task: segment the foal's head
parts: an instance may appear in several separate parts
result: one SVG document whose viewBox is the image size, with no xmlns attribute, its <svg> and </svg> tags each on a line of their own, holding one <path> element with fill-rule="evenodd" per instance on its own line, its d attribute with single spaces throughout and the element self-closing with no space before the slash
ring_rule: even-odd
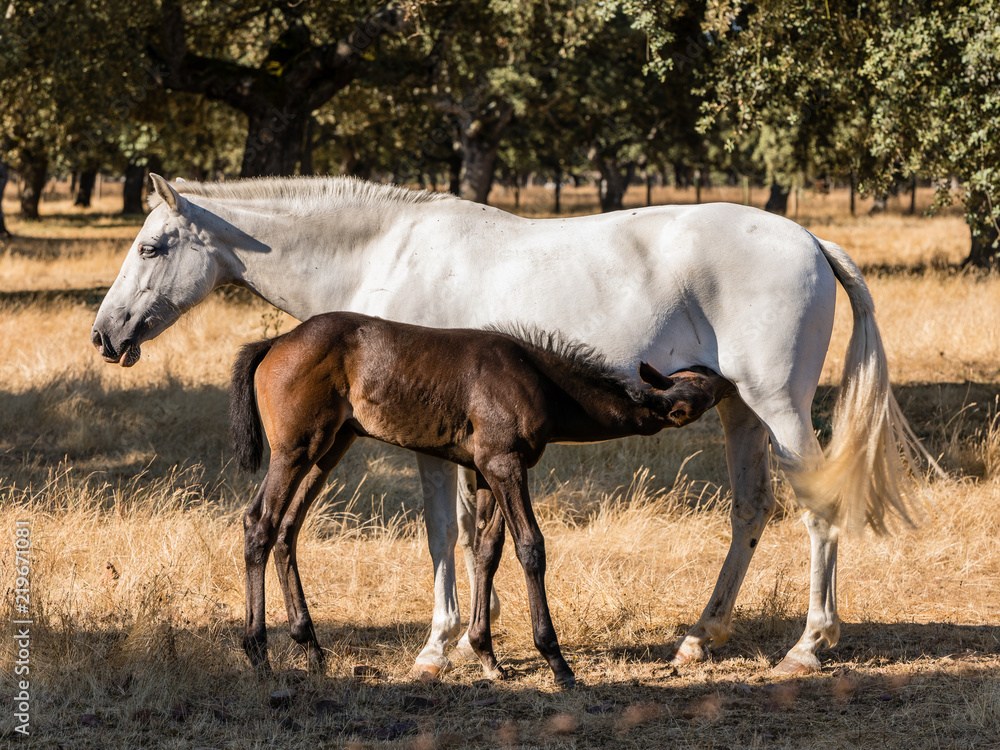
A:
<svg viewBox="0 0 1000 750">
<path fill-rule="evenodd" d="M 729 393 L 732 385 L 723 378 L 709 371 L 685 370 L 666 376 L 644 361 L 639 368 L 639 377 L 652 387 L 647 405 L 662 415 L 668 426 L 681 427 L 694 421 Z"/>
</svg>

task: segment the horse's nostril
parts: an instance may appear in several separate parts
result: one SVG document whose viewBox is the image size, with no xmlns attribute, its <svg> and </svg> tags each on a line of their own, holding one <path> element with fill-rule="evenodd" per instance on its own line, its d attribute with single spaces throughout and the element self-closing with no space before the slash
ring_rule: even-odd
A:
<svg viewBox="0 0 1000 750">
<path fill-rule="evenodd" d="M 103 347 L 103 341 L 101 333 L 97 330 L 93 328 L 91 338 L 92 344 L 100 351 Z"/>
</svg>

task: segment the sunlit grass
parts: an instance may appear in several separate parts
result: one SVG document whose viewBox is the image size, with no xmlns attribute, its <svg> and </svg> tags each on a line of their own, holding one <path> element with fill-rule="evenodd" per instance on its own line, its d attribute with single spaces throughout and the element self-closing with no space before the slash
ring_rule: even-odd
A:
<svg viewBox="0 0 1000 750">
<path fill-rule="evenodd" d="M 960 261 L 966 240 L 960 218 L 847 217 L 845 194 L 803 195 L 798 213 L 819 235 L 843 244 L 863 265 L 914 270 L 873 271 L 869 276 L 899 398 L 918 432 L 958 480 L 932 485 L 927 521 L 918 529 L 887 538 L 846 539 L 840 550 L 839 605 L 845 624 L 840 647 L 822 654 L 828 668 L 819 677 L 782 683 L 767 671 L 801 633 L 808 596 L 808 539 L 794 509 L 778 515 L 761 540 L 738 602 L 734 635 L 711 663 L 674 670 L 667 663 L 672 644 L 706 605 L 729 543 L 728 486 L 721 429 L 715 412 L 685 430 L 591 446 L 553 446 L 531 476 L 531 491 L 546 538 L 549 600 L 560 639 L 584 687 L 570 694 L 555 693 L 549 671 L 532 646 L 523 577 L 508 542 L 497 581 L 504 605 L 496 649 L 515 673 L 510 683 L 482 687 L 479 667 L 461 664 L 438 685 L 413 684 L 405 676 L 427 633 L 432 602 L 431 575 L 414 461 L 408 452 L 361 440 L 349 453 L 308 518 L 299 547 L 305 591 L 329 660 L 327 676 L 305 678 L 290 706 L 272 709 L 267 694 L 301 678 L 290 673 L 261 684 L 253 678 L 240 647 L 243 618 L 242 510 L 259 479 L 236 473 L 226 439 L 227 374 L 238 345 L 295 323 L 247 294 L 216 294 L 144 349 L 139 365 L 127 370 L 100 362 L 88 339 L 99 295 L 24 297 L 24 291 L 103 288 L 112 282 L 136 226 L 76 229 L 72 220 L 12 225 L 20 237 L 0 252 L 0 335 L 8 345 L 0 368 L 0 529 L 27 519 L 32 532 L 33 730 L 37 741 L 76 747 L 298 747 L 381 746 L 391 726 L 404 726 L 394 746 L 701 747 L 988 746 L 996 737 L 1000 555 L 1000 431 L 997 427 L 1000 297 L 997 279 L 937 267 Z M 269 569 L 266 601 L 272 660 L 278 671 L 305 666 L 289 638 L 281 595 Z M 815 415 L 821 429 L 851 328 L 849 310 L 841 303 Z M 13 546 L 0 547 L 4 618 L 12 621 Z M 13 642 L 0 639 L 0 675 L 12 675 Z M 552 194 L 539 189 L 521 194 L 542 213 Z M 0 736 L 13 726 L 8 699 L 0 696 Z M 320 699 L 336 700 L 341 710 L 316 716 Z M 375 667 L 380 678 L 354 677 L 356 666 Z M 579 206 L 593 206 L 594 194 L 579 190 Z M 438 702 L 414 710 L 414 696 Z M 740 201 L 739 187 L 717 193 Z M 469 587 L 460 575 L 463 608 Z"/>
</svg>

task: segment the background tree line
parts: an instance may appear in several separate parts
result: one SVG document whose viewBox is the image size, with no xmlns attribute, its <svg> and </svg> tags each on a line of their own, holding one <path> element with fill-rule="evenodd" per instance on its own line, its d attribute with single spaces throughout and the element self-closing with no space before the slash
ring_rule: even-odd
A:
<svg viewBox="0 0 1000 750">
<path fill-rule="evenodd" d="M 971 231 L 969 263 L 988 267 L 997 264 L 1000 168 L 1000 9 L 998 0 L 979 1 L 689 0 L 403 0 L 390 6 L 357 0 L 282 2 L 274 0 L 44 0 L 7 0 L 0 28 L 0 187 L 12 167 L 20 177 L 22 214 L 34 218 L 47 174 L 72 173 L 78 178 L 77 202 L 87 205 L 97 171 L 125 175 L 124 211 L 140 212 L 143 178 L 149 168 L 185 178 L 336 173 L 446 187 L 462 196 L 485 203 L 496 178 L 515 184 L 533 172 L 558 185 L 582 175 L 598 174 L 603 210 L 620 208 L 625 189 L 636 177 L 668 174 L 679 184 L 700 186 L 711 171 L 771 186 L 770 207 L 782 211 L 790 187 L 820 178 L 842 181 L 879 197 L 917 177 L 937 182 L 939 203 L 961 200 Z"/>
</svg>

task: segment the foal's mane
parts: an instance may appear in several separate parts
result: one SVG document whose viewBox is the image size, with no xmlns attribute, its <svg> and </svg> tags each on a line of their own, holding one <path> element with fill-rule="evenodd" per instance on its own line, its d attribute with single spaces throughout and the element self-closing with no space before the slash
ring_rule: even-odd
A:
<svg viewBox="0 0 1000 750">
<path fill-rule="evenodd" d="M 483 329 L 511 337 L 543 357 L 545 361 L 566 369 L 570 375 L 592 381 L 596 381 L 598 385 L 614 389 L 624 390 L 627 396 L 634 400 L 639 400 L 642 390 L 634 381 L 622 375 L 613 368 L 602 354 L 593 347 L 577 340 L 567 339 L 560 331 L 545 331 L 536 326 L 519 322 L 490 325 Z"/>
<path fill-rule="evenodd" d="M 237 203 L 248 203 L 292 214 L 307 213 L 343 206 L 370 206 L 426 203 L 456 198 L 451 193 L 433 193 L 423 190 L 413 190 L 395 185 L 375 183 L 356 177 L 272 177 L 244 179 L 220 182 L 175 182 L 170 184 L 179 194 Z M 163 201 L 155 192 L 151 192 L 148 199 L 151 209 Z"/>
</svg>

